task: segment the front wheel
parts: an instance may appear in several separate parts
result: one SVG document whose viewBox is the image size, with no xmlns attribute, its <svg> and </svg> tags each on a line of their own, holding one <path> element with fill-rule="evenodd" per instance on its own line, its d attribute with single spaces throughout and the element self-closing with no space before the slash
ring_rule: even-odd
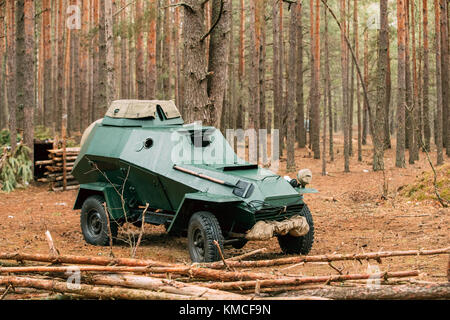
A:
<svg viewBox="0 0 450 320">
<path fill-rule="evenodd" d="M 309 226 L 309 230 L 307 234 L 303 236 L 299 237 L 295 237 L 288 234 L 283 236 L 278 236 L 278 240 L 280 247 L 284 253 L 289 254 L 300 254 L 305 255 L 309 253 L 312 247 L 314 240 L 314 225 L 312 216 L 306 203 L 301 210 L 300 215 L 304 216 L 307 221 Z"/>
<path fill-rule="evenodd" d="M 188 229 L 188 244 L 190 256 L 193 262 L 213 262 L 221 259 L 219 251 L 217 247 L 214 243 L 215 239 L 218 243 L 220 248 L 223 252 L 223 246 L 224 240 L 218 220 L 212 213 L 205 211 L 201 211 L 192 215 L 189 222 Z"/>
<path fill-rule="evenodd" d="M 108 230 L 108 218 L 103 205 L 104 199 L 98 195 L 87 198 L 84 202 L 81 211 L 81 215 L 80 219 L 83 236 L 87 243 L 99 246 L 104 246 L 109 244 L 110 240 L 110 233 L 114 240 L 118 232 L 118 227 L 115 222 L 111 221 L 110 226 L 110 230 Z"/>
</svg>

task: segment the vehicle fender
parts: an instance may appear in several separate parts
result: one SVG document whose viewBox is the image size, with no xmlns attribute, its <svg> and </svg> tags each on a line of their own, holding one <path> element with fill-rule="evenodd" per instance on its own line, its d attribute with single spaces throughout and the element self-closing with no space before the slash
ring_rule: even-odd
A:
<svg viewBox="0 0 450 320">
<path fill-rule="evenodd" d="M 217 206 L 226 204 L 243 202 L 243 200 L 235 196 L 219 195 L 201 192 L 194 193 L 187 193 L 182 200 L 170 225 L 167 230 L 167 232 L 176 231 L 181 230 L 186 228 L 190 218 L 192 214 L 200 208 L 207 206 Z"/>
<path fill-rule="evenodd" d="M 107 208 L 110 215 L 113 219 L 119 219 L 125 216 L 125 214 L 128 214 L 128 206 L 125 205 L 125 212 L 124 212 L 120 195 L 118 194 L 116 190 L 111 184 L 103 182 L 94 182 L 96 183 L 81 184 L 79 189 L 73 209 L 81 209 L 84 202 L 89 196 L 95 195 L 99 195 L 103 196 L 106 202 Z"/>
<path fill-rule="evenodd" d="M 300 194 L 317 193 L 318 193 L 318 190 L 313 188 L 303 188 L 297 187 L 294 189 L 300 193 Z"/>
</svg>

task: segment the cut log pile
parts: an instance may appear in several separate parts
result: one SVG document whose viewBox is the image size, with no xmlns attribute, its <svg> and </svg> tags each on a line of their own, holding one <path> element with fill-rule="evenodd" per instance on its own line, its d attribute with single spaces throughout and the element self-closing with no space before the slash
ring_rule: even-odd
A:
<svg viewBox="0 0 450 320">
<path fill-rule="evenodd" d="M 35 162 L 36 165 L 46 166 L 45 167 L 46 170 L 44 174 L 45 177 L 37 179 L 39 182 L 43 182 L 52 184 L 50 186 L 53 191 L 62 191 L 64 184 L 64 175 L 66 180 L 66 190 L 77 189 L 79 184 L 75 179 L 70 173 L 73 168 L 76 159 L 79 153 L 80 149 L 79 147 L 73 147 L 71 148 L 66 148 L 64 153 L 64 148 L 56 149 L 52 149 L 48 150 L 49 153 L 48 160 L 40 160 Z M 64 157 L 65 159 L 65 167 L 64 164 Z"/>
<path fill-rule="evenodd" d="M 139 259 L 62 255 L 54 251 L 50 254 L 33 254 L 16 252 L 12 253 L 0 252 L 0 299 L 11 297 L 15 299 L 20 298 L 22 292 L 27 297 L 35 295 L 40 299 L 43 293 L 64 295 L 79 299 L 143 299 L 194 300 L 304 299 L 450 299 L 450 283 L 446 281 L 442 282 L 428 282 L 412 279 L 420 275 L 420 270 L 382 271 L 375 273 L 344 273 L 333 268 L 338 274 L 332 274 L 317 276 L 295 275 L 282 273 L 278 270 L 254 270 L 250 268 L 285 265 L 292 267 L 300 263 L 330 263 L 334 261 L 355 260 L 359 261 L 372 260 L 380 262 L 384 257 L 450 255 L 450 247 L 441 249 L 425 250 L 389 251 L 358 254 L 334 254 L 314 256 L 304 256 L 267 260 L 247 260 L 253 253 L 262 252 L 258 250 L 216 263 L 191 265 Z"/>
</svg>

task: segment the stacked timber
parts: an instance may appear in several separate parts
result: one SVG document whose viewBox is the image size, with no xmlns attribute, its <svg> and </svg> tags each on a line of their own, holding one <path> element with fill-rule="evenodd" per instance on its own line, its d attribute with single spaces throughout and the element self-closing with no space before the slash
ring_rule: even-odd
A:
<svg viewBox="0 0 450 320">
<path fill-rule="evenodd" d="M 170 263 L 155 260 L 99 256 L 77 256 L 60 254 L 59 250 L 50 250 L 52 254 L 44 254 L 13 252 L 0 252 L 0 260 L 11 260 L 0 264 L 0 300 L 4 298 L 13 299 L 38 298 L 45 292 L 51 294 L 58 293 L 69 297 L 95 299 L 156 299 L 179 300 L 273 300 L 291 300 L 295 299 L 310 300 L 337 299 L 450 299 L 450 283 L 445 281 L 437 282 L 422 281 L 415 278 L 424 274 L 416 270 L 392 271 L 380 271 L 376 273 L 352 273 L 349 269 L 345 274 L 331 265 L 332 261 L 355 260 L 373 260 L 381 265 L 381 258 L 403 256 L 421 256 L 448 255 L 450 251 L 448 247 L 439 249 L 427 250 L 391 251 L 347 254 L 329 254 L 314 256 L 301 256 L 268 260 L 243 260 L 262 250 L 260 249 L 215 263 L 190 264 Z M 323 263 L 327 261 L 335 272 L 331 274 L 312 276 L 301 274 L 287 274 L 280 269 L 260 270 L 259 265 L 271 266 L 288 265 L 285 269 L 298 265 L 297 261 L 305 262 L 307 257 L 309 263 Z M 74 275 L 77 270 L 79 285 L 69 286 L 66 280 Z M 55 248 L 50 237 L 49 248 Z"/>
<path fill-rule="evenodd" d="M 66 190 L 77 189 L 79 184 L 70 173 L 80 150 L 79 147 L 64 148 L 56 149 L 50 149 L 49 151 L 48 160 L 42 160 L 34 162 L 37 165 L 44 165 L 46 170 L 43 178 L 38 179 L 39 182 L 43 182 L 50 183 L 51 189 L 54 191 L 62 191 L 65 183 L 66 187 Z"/>
</svg>

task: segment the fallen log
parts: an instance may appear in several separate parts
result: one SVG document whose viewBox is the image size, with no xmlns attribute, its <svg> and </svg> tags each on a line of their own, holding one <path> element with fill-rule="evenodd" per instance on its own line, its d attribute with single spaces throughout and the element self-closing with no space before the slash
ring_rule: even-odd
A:
<svg viewBox="0 0 450 320">
<path fill-rule="evenodd" d="M 66 148 L 66 152 L 67 154 L 72 153 L 79 153 L 81 148 L 79 147 L 69 147 L 71 148 Z M 65 150 L 64 149 L 60 148 L 62 149 L 51 149 L 47 150 L 48 152 L 53 154 L 57 153 L 61 153 Z"/>
<path fill-rule="evenodd" d="M 162 267 L 139 267 L 117 266 L 76 266 L 77 271 L 84 272 L 110 272 L 114 273 L 121 272 L 150 273 L 162 273 L 164 274 L 168 273 L 173 274 L 186 275 L 195 278 L 200 278 L 209 280 L 226 281 L 246 280 L 269 279 L 275 279 L 280 278 L 275 275 L 263 273 L 232 271 L 226 271 L 203 268 L 184 266 Z M 74 266 L 32 266 L 28 267 L 0 267 L 0 273 L 65 273 L 74 269 Z"/>
<path fill-rule="evenodd" d="M 410 277 L 419 275 L 419 271 L 402 271 L 400 272 L 385 272 L 374 274 L 352 274 L 344 275 L 322 276 L 309 277 L 289 278 L 262 280 L 258 280 L 258 285 L 261 287 L 270 287 L 286 285 L 290 285 L 292 286 L 310 283 L 326 283 L 340 281 L 363 279 L 384 279 L 402 277 Z M 215 283 L 211 283 L 203 284 L 204 287 L 221 290 L 238 290 L 252 288 L 256 287 L 257 281 L 236 281 L 237 282 Z"/>
<path fill-rule="evenodd" d="M 158 279 L 150 277 L 131 275 L 110 274 L 108 275 L 94 275 L 85 278 L 88 284 L 118 286 L 139 289 L 147 289 L 176 294 L 198 297 L 202 297 L 209 300 L 246 300 L 250 298 L 239 294 L 207 288 L 191 284 L 188 284 L 177 281 L 165 279 Z"/>
<path fill-rule="evenodd" d="M 75 184 L 77 185 L 71 185 L 66 187 L 66 191 L 69 190 L 74 190 L 78 188 L 79 188 L 79 184 Z M 52 187 L 52 191 L 63 191 L 64 188 L 62 187 Z"/>
<path fill-rule="evenodd" d="M 56 257 L 46 254 L 33 254 L 14 252 L 10 253 L 4 252 L 0 252 L 0 260 L 33 261 L 40 262 L 44 262 L 56 264 L 75 264 L 90 265 L 111 266 L 115 265 L 128 266 L 172 266 L 176 264 L 162 262 L 146 259 L 146 260 L 126 258 L 95 257 L 91 256 L 59 255 L 61 256 Z"/>
<path fill-rule="evenodd" d="M 145 290 L 122 288 L 115 288 L 95 286 L 82 284 L 76 285 L 75 284 L 69 285 L 65 282 L 51 280 L 35 279 L 27 277 L 20 277 L 8 276 L 4 277 L 0 276 L 0 285 L 12 285 L 15 287 L 30 287 L 54 292 L 78 294 L 88 298 L 103 299 L 114 299 L 137 300 L 187 300 L 196 299 L 205 300 L 201 297 L 197 297 L 161 292 L 156 292 Z"/>
<path fill-rule="evenodd" d="M 409 285 L 403 285 L 393 286 L 389 285 L 364 287 L 347 287 L 343 288 L 339 287 L 333 287 L 317 289 L 309 289 L 300 291 L 301 295 L 308 295 L 341 300 L 378 300 L 382 299 L 411 300 L 446 299 L 450 299 L 450 283 L 438 283 L 430 285 L 417 285 L 413 286 Z M 291 292 L 288 294 L 297 294 Z"/>
<path fill-rule="evenodd" d="M 418 250 L 396 251 L 384 251 L 367 253 L 357 254 L 334 254 L 310 256 L 299 256 L 265 260 L 247 261 L 227 261 L 227 265 L 230 267 L 240 267 L 244 268 L 255 267 L 264 267 L 297 263 L 318 262 L 327 262 L 347 260 L 370 260 L 368 259 L 379 260 L 382 258 L 398 256 L 421 256 L 442 254 L 446 254 L 450 253 L 450 247 L 445 248 L 428 250 Z M 225 267 L 222 261 L 217 262 L 199 264 L 200 266 L 204 266 L 209 268 L 218 269 Z"/>
</svg>

